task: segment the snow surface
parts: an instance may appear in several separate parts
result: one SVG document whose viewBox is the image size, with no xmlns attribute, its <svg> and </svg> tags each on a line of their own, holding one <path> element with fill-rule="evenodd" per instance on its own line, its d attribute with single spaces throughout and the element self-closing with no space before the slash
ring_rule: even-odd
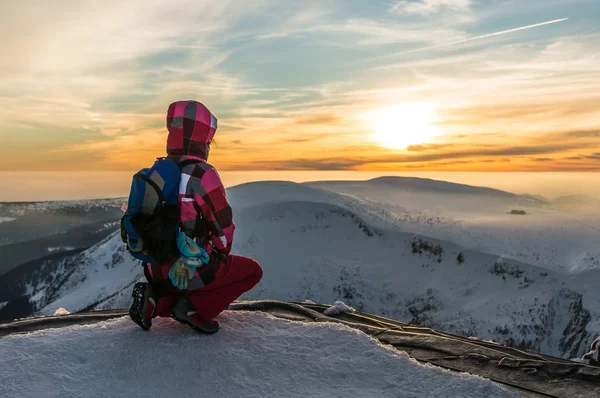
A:
<svg viewBox="0 0 600 398">
<path fill-rule="evenodd" d="M 569 360 L 576 363 L 589 364 L 589 360 L 587 359 L 577 358 L 573 358 Z"/>
<path fill-rule="evenodd" d="M 73 250 L 76 248 L 69 246 L 61 246 L 59 247 L 48 247 L 47 249 L 50 253 L 58 251 L 66 251 Z"/>
<path fill-rule="evenodd" d="M 351 313 L 356 311 L 355 309 L 349 306 L 343 302 L 341 301 L 336 301 L 333 305 L 326 309 L 324 312 L 325 315 L 330 316 L 338 315 L 344 313 Z"/>
<path fill-rule="evenodd" d="M 202 335 L 170 319 L 157 319 L 150 332 L 145 332 L 125 317 L 91 325 L 80 325 L 0 338 L 0 397 L 127 397 L 166 396 L 191 397 L 205 396 L 218 397 L 399 397 L 515 397 L 500 385 L 480 377 L 456 373 L 416 362 L 403 353 L 386 347 L 363 333 L 342 325 L 293 322 L 276 318 L 264 313 L 242 312 L 224 312 L 220 318 L 222 330 L 213 336 Z"/>
</svg>

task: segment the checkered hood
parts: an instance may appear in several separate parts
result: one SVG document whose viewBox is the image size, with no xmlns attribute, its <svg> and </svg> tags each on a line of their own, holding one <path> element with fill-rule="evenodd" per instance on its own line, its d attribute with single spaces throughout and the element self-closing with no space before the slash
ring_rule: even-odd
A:
<svg viewBox="0 0 600 398">
<path fill-rule="evenodd" d="M 207 143 L 211 141 L 216 133 L 217 125 L 217 118 L 202 104 L 192 100 L 188 101 L 178 101 L 173 103 L 169 106 L 166 121 L 166 126 L 169 132 L 167 143 L 167 152 L 168 156 L 175 157 L 190 155 L 206 160 L 208 156 L 208 150 Z"/>
</svg>

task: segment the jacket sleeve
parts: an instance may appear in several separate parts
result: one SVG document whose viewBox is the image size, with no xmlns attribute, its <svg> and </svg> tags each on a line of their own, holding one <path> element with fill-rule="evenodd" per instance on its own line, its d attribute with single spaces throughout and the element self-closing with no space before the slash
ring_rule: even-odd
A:
<svg viewBox="0 0 600 398">
<path fill-rule="evenodd" d="M 183 232 L 190 236 L 196 235 L 197 225 L 203 220 L 208 237 L 214 247 L 222 253 L 227 254 L 231 252 L 235 228 L 233 220 L 232 209 L 227 200 L 225 189 L 216 170 L 212 167 L 202 173 L 201 177 L 195 177 L 200 173 L 193 172 L 182 179 L 182 184 L 180 188 L 181 200 L 181 219 Z"/>
</svg>

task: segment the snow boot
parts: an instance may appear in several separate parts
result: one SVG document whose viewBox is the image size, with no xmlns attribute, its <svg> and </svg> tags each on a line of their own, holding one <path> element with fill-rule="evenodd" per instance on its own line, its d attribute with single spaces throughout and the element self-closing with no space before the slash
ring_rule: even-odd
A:
<svg viewBox="0 0 600 398">
<path fill-rule="evenodd" d="M 183 295 L 174 306 L 172 312 L 172 317 L 179 322 L 187 325 L 200 332 L 207 334 L 215 334 L 219 329 L 219 323 L 215 320 L 206 320 L 202 319 L 195 309 L 193 305 L 185 295 Z"/>
<path fill-rule="evenodd" d="M 137 324 L 145 330 L 149 330 L 152 325 L 152 321 L 156 308 L 156 299 L 153 294 L 152 287 L 149 283 L 140 282 L 135 284 L 132 292 L 133 302 L 129 310 L 130 318 Z"/>
</svg>

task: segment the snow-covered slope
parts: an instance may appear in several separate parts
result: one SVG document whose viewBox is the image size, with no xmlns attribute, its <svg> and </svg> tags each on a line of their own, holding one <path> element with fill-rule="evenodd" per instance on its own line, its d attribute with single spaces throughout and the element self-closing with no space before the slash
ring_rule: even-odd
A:
<svg viewBox="0 0 600 398">
<path fill-rule="evenodd" d="M 120 238 L 121 233 L 117 232 L 87 251 L 72 257 L 67 261 L 68 267 L 65 267 L 63 274 L 47 288 L 36 289 L 30 299 L 36 308 L 58 308 L 63 307 L 72 312 L 88 309 L 115 296 L 125 297 L 129 287 L 142 277 L 142 268 L 139 262 L 125 251 L 125 247 Z M 48 313 L 44 309 L 40 313 Z"/>
<path fill-rule="evenodd" d="M 466 248 L 450 240 L 430 238 L 441 231 L 469 231 L 459 222 L 447 222 L 439 215 L 431 215 L 425 202 L 421 215 L 371 199 L 353 197 L 304 185 L 281 182 L 244 184 L 229 190 L 237 227 L 233 252 L 255 257 L 265 270 L 263 281 L 242 299 L 310 300 L 327 304 L 341 299 L 359 310 L 462 335 L 473 336 L 565 357 L 580 356 L 600 330 L 600 270 L 593 267 L 573 273 L 517 261 L 494 253 Z M 32 300 L 37 314 L 51 314 L 61 306 L 72 312 L 94 308 L 124 308 L 130 304 L 129 287 L 142 277 L 141 268 L 125 251 L 117 233 L 98 245 L 71 259 L 69 271 L 57 277 L 51 292 L 45 288 L 35 290 Z M 490 233 L 498 247 L 509 240 L 511 229 Z M 505 217 L 511 220 L 519 219 L 502 211 L 494 213 L 497 221 Z M 420 226 L 425 233 L 418 235 L 414 231 L 415 226 Z"/>
<path fill-rule="evenodd" d="M 213 336 L 204 336 L 170 319 L 160 319 L 155 322 L 151 331 L 147 333 L 125 318 L 89 325 L 47 330 L 0 338 L 0 397 L 72 396 L 143 397 L 149 396 L 210 397 L 399 397 L 511 397 L 516 396 L 502 387 L 483 378 L 450 372 L 435 367 L 420 365 L 405 354 L 386 347 L 363 333 L 338 324 L 309 324 L 278 319 L 264 313 L 226 312 L 221 316 L 222 331 Z"/>
<path fill-rule="evenodd" d="M 305 184 L 310 187 L 323 189 L 329 192 L 342 194 L 356 201 L 366 209 L 371 208 L 383 212 L 387 223 L 402 231 L 418 234 L 452 242 L 472 250 L 494 254 L 547 268 L 569 272 L 579 272 L 587 269 L 600 267 L 600 247 L 596 244 L 600 239 L 600 207 L 594 212 L 566 212 L 560 203 L 555 206 L 549 201 L 526 195 L 519 195 L 491 189 L 416 178 L 389 177 L 365 181 L 316 182 Z M 524 210 L 527 214 L 522 216 L 510 214 L 512 210 Z"/>
</svg>

